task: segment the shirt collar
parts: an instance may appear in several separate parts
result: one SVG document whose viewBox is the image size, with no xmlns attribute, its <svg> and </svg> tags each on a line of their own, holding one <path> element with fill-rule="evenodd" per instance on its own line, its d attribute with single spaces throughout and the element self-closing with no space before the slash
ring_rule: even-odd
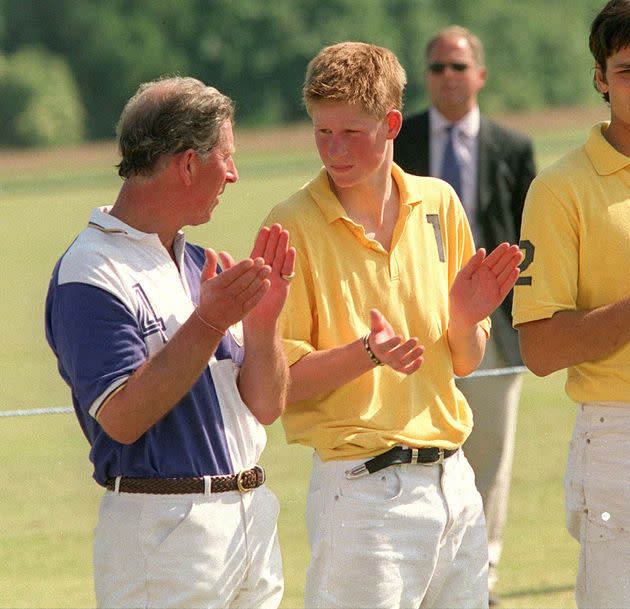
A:
<svg viewBox="0 0 630 609">
<path fill-rule="evenodd" d="M 422 191 L 420 187 L 420 180 L 410 178 L 395 162 L 392 166 L 392 175 L 397 185 L 399 191 L 401 206 L 406 205 L 413 207 L 421 203 L 422 203 Z"/>
<path fill-rule="evenodd" d="M 331 223 L 338 219 L 346 217 L 346 212 L 338 199 L 330 187 L 328 174 L 324 166 L 322 167 L 318 175 L 306 185 L 307 190 L 320 209 L 327 223 Z"/>
<path fill-rule="evenodd" d="M 593 126 L 585 146 L 586 153 L 593 166 L 598 174 L 603 176 L 613 174 L 622 169 L 630 165 L 630 158 L 617 151 L 606 139 L 603 134 L 609 126 L 610 121 L 604 121 Z"/>
<path fill-rule="evenodd" d="M 331 189 L 327 171 L 323 166 L 318 175 L 306 185 L 310 195 L 318 206 L 328 224 L 332 223 L 339 219 L 349 219 L 345 210 L 339 200 Z M 399 191 L 400 201 L 401 205 L 407 205 L 412 207 L 422 202 L 422 197 L 420 188 L 417 180 L 409 180 L 403 170 L 393 162 L 392 167 L 392 176 L 395 181 Z"/>
<path fill-rule="evenodd" d="M 134 228 L 109 213 L 113 205 L 99 207 L 92 211 L 88 225 L 105 233 L 126 235 L 129 238 L 136 240 L 146 240 L 162 247 L 163 247 L 158 235 L 155 233 L 145 233 Z M 185 243 L 185 236 L 183 231 L 179 231 L 175 238 L 173 247 L 176 252 L 182 250 Z"/>
<path fill-rule="evenodd" d="M 429 108 L 429 118 L 431 134 L 433 136 L 437 134 L 443 134 L 447 127 L 454 124 L 459 132 L 472 139 L 477 137 L 480 127 L 480 111 L 478 106 L 474 106 L 472 110 L 461 119 L 455 123 L 448 120 L 433 106 Z"/>
</svg>

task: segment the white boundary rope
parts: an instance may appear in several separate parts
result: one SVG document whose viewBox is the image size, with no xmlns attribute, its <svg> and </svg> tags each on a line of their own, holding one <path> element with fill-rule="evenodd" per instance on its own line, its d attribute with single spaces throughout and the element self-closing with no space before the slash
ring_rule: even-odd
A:
<svg viewBox="0 0 630 609">
<path fill-rule="evenodd" d="M 40 408 L 9 410 L 0 410 L 0 418 L 5 417 L 15 417 L 74 413 L 73 407 L 49 407 L 47 408 Z M 501 376 L 524 373 L 528 370 L 525 366 L 510 367 L 491 369 L 486 369 L 478 370 L 464 378 L 468 379 L 476 378 Z"/>
<path fill-rule="evenodd" d="M 73 413 L 74 409 L 71 407 L 51 407 L 47 408 L 38 408 L 14 410 L 0 410 L 0 417 L 12 417 L 27 416 L 51 414 L 62 414 Z"/>
<path fill-rule="evenodd" d="M 484 369 L 478 370 L 465 377 L 461 377 L 466 379 L 484 377 L 503 376 L 508 375 L 519 374 L 527 372 L 528 370 L 526 366 L 513 366 L 515 367 L 510 367 L 490 369 Z"/>
</svg>

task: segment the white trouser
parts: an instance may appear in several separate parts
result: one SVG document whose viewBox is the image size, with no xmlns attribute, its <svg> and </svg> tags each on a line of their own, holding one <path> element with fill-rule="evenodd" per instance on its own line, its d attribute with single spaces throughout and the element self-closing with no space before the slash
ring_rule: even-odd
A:
<svg viewBox="0 0 630 609">
<path fill-rule="evenodd" d="M 487 539 L 481 499 L 474 485 L 474 474 L 461 450 L 438 465 L 394 465 L 352 481 L 345 477 L 345 471 L 365 461 L 322 461 L 315 455 L 307 506 L 307 525 L 311 550 L 311 561 L 306 576 L 305 605 L 308 609 L 323 607 L 374 608 L 486 607 L 488 600 L 487 575 Z"/>
<path fill-rule="evenodd" d="M 282 567 L 276 528 L 278 501 L 268 488 L 262 486 L 248 493 L 226 492 L 209 495 L 155 495 L 106 492 L 101 503 L 99 518 L 95 533 L 94 554 L 95 589 L 98 607 L 117 608 L 187 608 L 234 607 L 275 609 L 280 603 L 283 592 Z"/>
<path fill-rule="evenodd" d="M 468 378 L 457 379 L 456 384 L 465 396 L 473 412 L 474 424 L 473 431 L 464 444 L 464 451 L 475 473 L 476 485 L 483 499 L 488 535 L 491 575 L 490 588 L 494 585 L 496 577 L 494 569 L 499 561 L 503 544 L 503 536 L 508 510 L 508 505 L 515 440 L 518 408 L 523 379 L 521 373 L 490 377 Z M 497 347 L 496 343 L 491 337 L 487 344 L 485 357 L 479 369 L 497 369 L 506 367 L 507 363 Z"/>
<path fill-rule="evenodd" d="M 630 607 L 630 403 L 608 404 L 582 404 L 578 406 L 575 428 L 570 446 L 565 481 L 565 496 L 568 531 L 580 542 L 579 566 L 576 584 L 576 599 L 578 607 Z"/>
</svg>

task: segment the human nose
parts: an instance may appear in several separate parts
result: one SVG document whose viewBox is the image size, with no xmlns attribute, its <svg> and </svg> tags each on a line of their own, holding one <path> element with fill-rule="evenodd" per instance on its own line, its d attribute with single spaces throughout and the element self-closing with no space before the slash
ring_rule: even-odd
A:
<svg viewBox="0 0 630 609">
<path fill-rule="evenodd" d="M 226 174 L 226 182 L 232 183 L 236 183 L 239 179 L 239 175 L 234 161 L 231 159 L 230 165 Z"/>
<path fill-rule="evenodd" d="M 346 147 L 345 142 L 340 135 L 334 135 L 329 139 L 328 146 L 328 153 L 331 158 L 337 158 L 343 156 L 346 152 Z"/>
</svg>

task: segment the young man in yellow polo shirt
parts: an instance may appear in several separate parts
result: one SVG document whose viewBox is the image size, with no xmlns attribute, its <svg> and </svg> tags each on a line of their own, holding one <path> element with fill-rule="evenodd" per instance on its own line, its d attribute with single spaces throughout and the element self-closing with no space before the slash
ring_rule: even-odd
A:
<svg viewBox="0 0 630 609">
<path fill-rule="evenodd" d="M 568 530 L 580 543 L 579 567 L 576 585 L 576 600 L 579 607 L 630 607 L 630 280 L 627 266 L 630 255 L 630 0 L 611 0 L 592 22 L 589 44 L 595 61 L 594 80 L 596 87 L 610 105 L 611 119 L 593 127 L 585 144 L 542 172 L 532 184 L 524 209 L 521 243 L 526 254 L 522 274 L 515 289 L 513 315 L 520 337 L 524 362 L 535 374 L 543 376 L 567 367 L 566 393 L 579 405 L 565 475 L 565 499 Z"/>
<path fill-rule="evenodd" d="M 460 449 L 472 427 L 471 412 L 453 377 L 471 373 L 482 359 L 489 330 L 488 315 L 499 305 L 516 280 L 521 255 L 517 246 L 502 244 L 490 254 L 475 251 L 465 213 L 453 189 L 440 179 L 409 176 L 393 164 L 393 142 L 401 126 L 402 93 L 406 81 L 405 72 L 392 52 L 372 45 L 347 42 L 324 48 L 309 64 L 304 89 L 304 102 L 313 122 L 316 144 L 324 166 L 319 175 L 273 211 L 266 221 L 286 226 L 298 251 L 296 274 L 281 323 L 291 370 L 290 404 L 283 419 L 288 439 L 316 449 L 307 508 L 307 523 L 312 553 L 305 590 L 306 607 L 478 607 L 487 605 L 487 540 L 480 496 L 475 489 L 473 473 Z"/>
</svg>

